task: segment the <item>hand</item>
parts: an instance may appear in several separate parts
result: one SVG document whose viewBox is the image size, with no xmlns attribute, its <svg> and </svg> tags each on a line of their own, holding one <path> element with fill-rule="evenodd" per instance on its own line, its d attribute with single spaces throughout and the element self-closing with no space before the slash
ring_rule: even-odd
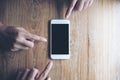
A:
<svg viewBox="0 0 120 80">
<path fill-rule="evenodd" d="M 19 72 L 17 76 L 17 80 L 52 80 L 50 79 L 52 78 L 48 77 L 48 73 L 49 73 L 52 67 L 53 63 L 51 60 L 47 65 L 45 69 L 44 69 L 42 73 L 39 72 L 39 70 L 35 68 L 31 69 L 27 69 L 23 72 Z"/>
<path fill-rule="evenodd" d="M 28 49 L 33 47 L 34 46 L 34 42 L 37 41 L 42 41 L 46 42 L 47 41 L 46 38 L 35 35 L 30 33 L 23 28 L 18 27 L 16 28 L 18 32 L 18 34 L 16 38 L 16 42 L 14 44 L 12 49 L 10 50 L 15 51 L 22 49 Z"/>
<path fill-rule="evenodd" d="M 71 0 L 71 3 L 68 9 L 67 10 L 65 17 L 68 18 L 75 7 L 77 10 L 81 10 L 80 11 L 87 8 L 88 7 L 92 5 L 93 1 L 94 0 Z"/>
<path fill-rule="evenodd" d="M 34 46 L 34 42 L 37 41 L 46 41 L 44 42 L 48 41 L 44 38 L 30 33 L 23 28 L 19 27 L 15 27 L 11 26 L 0 25 L 0 50 L 3 51 L 9 51 L 9 50 L 13 51 L 17 51 L 21 49 L 28 49 L 33 47 Z"/>
</svg>

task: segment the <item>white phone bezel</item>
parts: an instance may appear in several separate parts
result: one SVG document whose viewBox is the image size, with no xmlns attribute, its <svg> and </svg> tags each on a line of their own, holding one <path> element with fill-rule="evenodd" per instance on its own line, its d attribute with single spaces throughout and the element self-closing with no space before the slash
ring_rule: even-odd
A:
<svg viewBox="0 0 120 80">
<path fill-rule="evenodd" d="M 59 19 L 61 20 L 58 19 L 54 20 L 56 19 L 52 20 L 51 19 L 50 26 L 50 55 L 51 59 L 69 59 L 70 57 L 70 36 L 69 37 L 69 54 L 59 54 L 55 55 L 57 54 L 52 54 L 52 48 L 51 50 L 52 46 L 52 24 L 69 24 L 69 31 L 68 31 L 70 35 L 70 20 L 69 22 L 69 20 L 65 20 Z"/>
</svg>

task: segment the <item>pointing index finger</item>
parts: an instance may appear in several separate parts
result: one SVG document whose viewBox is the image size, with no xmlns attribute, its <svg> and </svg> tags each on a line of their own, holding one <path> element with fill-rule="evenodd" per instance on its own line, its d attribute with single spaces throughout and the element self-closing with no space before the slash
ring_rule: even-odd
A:
<svg viewBox="0 0 120 80">
<path fill-rule="evenodd" d="M 66 13 L 65 16 L 67 19 L 69 17 L 71 13 L 74 8 L 77 1 L 78 0 L 72 0 L 71 4 L 70 4 L 69 8 L 68 8 Z"/>
<path fill-rule="evenodd" d="M 51 60 L 47 65 L 43 72 L 41 73 L 39 78 L 42 80 L 46 79 L 53 65 L 53 62 Z"/>
<path fill-rule="evenodd" d="M 47 39 L 43 37 L 29 33 L 30 34 L 25 34 L 26 38 L 27 38 L 33 41 L 40 41 L 47 42 Z"/>
<path fill-rule="evenodd" d="M 47 39 L 43 37 L 35 35 L 33 35 L 32 38 L 36 41 L 40 41 L 47 42 Z"/>
</svg>

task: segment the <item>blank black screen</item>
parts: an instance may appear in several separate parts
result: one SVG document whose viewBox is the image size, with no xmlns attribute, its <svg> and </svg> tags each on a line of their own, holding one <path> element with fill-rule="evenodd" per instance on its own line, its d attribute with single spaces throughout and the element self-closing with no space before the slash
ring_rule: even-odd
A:
<svg viewBox="0 0 120 80">
<path fill-rule="evenodd" d="M 52 54 L 68 54 L 69 52 L 69 26 L 68 28 L 69 24 L 52 24 Z"/>
</svg>

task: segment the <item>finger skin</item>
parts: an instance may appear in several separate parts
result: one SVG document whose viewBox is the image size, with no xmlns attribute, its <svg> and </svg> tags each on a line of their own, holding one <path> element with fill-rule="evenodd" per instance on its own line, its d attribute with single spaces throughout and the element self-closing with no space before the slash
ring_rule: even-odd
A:
<svg viewBox="0 0 120 80">
<path fill-rule="evenodd" d="M 23 43 L 26 47 L 33 48 L 34 46 L 34 42 L 32 42 L 28 40 L 24 40 Z"/>
<path fill-rule="evenodd" d="M 47 42 L 47 39 L 43 37 L 32 34 L 26 31 L 24 30 L 26 29 L 20 28 L 21 29 L 18 28 L 20 31 L 18 36 L 16 40 L 16 42 L 21 44 L 22 45 L 26 47 L 32 48 L 34 45 L 34 41 L 42 41 Z M 21 48 L 25 49 L 22 47 L 21 47 Z"/>
<path fill-rule="evenodd" d="M 28 75 L 28 80 L 34 80 L 39 71 L 38 69 L 34 68 L 33 67 L 32 72 L 31 70 L 29 77 Z"/>
<path fill-rule="evenodd" d="M 21 44 L 15 43 L 14 46 L 14 48 L 19 49 L 21 49 L 28 50 L 29 48 Z"/>
<path fill-rule="evenodd" d="M 19 27 L 17 28 L 18 30 L 20 35 L 24 37 L 27 39 L 34 41 L 42 41 L 46 42 L 47 41 L 46 38 L 36 35 L 32 34 L 24 29 L 24 28 Z M 21 34 L 22 34 L 23 35 L 21 35 Z"/>
<path fill-rule="evenodd" d="M 76 5 L 76 9 L 80 11 L 82 11 L 84 5 L 84 1 L 82 0 L 78 0 L 77 4 Z"/>
<path fill-rule="evenodd" d="M 46 67 L 40 75 L 41 76 L 37 79 L 40 80 L 45 80 L 47 78 L 48 74 L 50 71 L 53 65 L 53 62 L 51 60 L 47 65 Z"/>
<path fill-rule="evenodd" d="M 66 12 L 65 17 L 66 18 L 68 18 L 69 17 L 71 13 L 74 8 L 77 1 L 78 0 L 72 0 L 72 1 L 69 7 Z"/>
<path fill-rule="evenodd" d="M 26 69 L 21 79 L 22 80 L 26 80 L 27 77 L 30 71 L 30 69 Z"/>
<path fill-rule="evenodd" d="M 32 41 L 40 41 L 47 42 L 47 39 L 43 37 L 33 34 L 32 34 L 28 32 L 26 33 L 28 34 L 24 34 L 25 38 Z"/>
<path fill-rule="evenodd" d="M 30 36 L 33 36 L 28 38 L 32 40 L 35 41 L 40 41 L 47 42 L 47 39 L 43 37 L 31 34 L 33 35 Z"/>
<path fill-rule="evenodd" d="M 50 79 L 52 78 L 48 77 L 44 80 L 52 80 Z"/>
<path fill-rule="evenodd" d="M 40 71 L 39 71 L 35 78 L 37 80 L 38 79 L 40 75 Z"/>
<path fill-rule="evenodd" d="M 23 32 L 23 31 L 26 32 L 28 32 L 22 27 L 16 27 L 17 30 Z"/>
<path fill-rule="evenodd" d="M 27 47 L 32 48 L 34 46 L 34 42 L 27 40 L 23 37 L 22 38 L 18 38 L 17 37 L 16 42 Z"/>
<path fill-rule="evenodd" d="M 10 50 L 12 51 L 15 52 L 13 51 L 18 51 L 20 49 L 16 48 L 14 48 Z"/>
<path fill-rule="evenodd" d="M 40 37 L 39 41 L 47 42 L 47 39 L 43 37 Z"/>
</svg>

